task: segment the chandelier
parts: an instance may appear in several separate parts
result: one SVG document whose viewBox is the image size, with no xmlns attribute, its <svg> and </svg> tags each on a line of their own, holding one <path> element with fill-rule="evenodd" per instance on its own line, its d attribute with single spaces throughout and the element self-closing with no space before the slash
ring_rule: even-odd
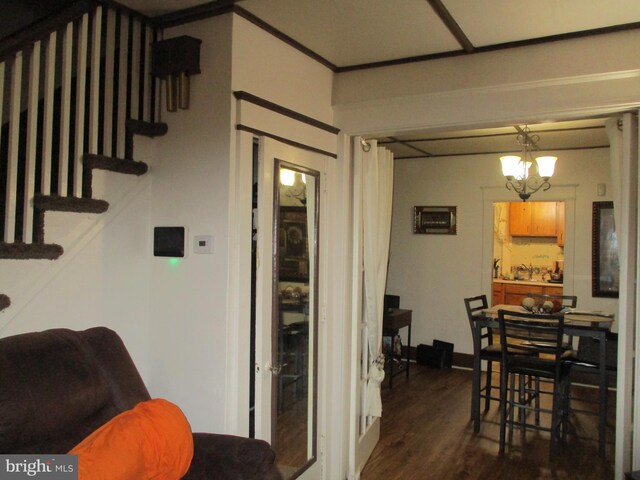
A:
<svg viewBox="0 0 640 480">
<path fill-rule="evenodd" d="M 306 205 L 306 185 L 307 181 L 306 176 L 304 173 L 295 172 L 285 168 L 280 168 L 280 184 L 286 187 L 285 196 L 297 199 L 302 205 Z"/>
<path fill-rule="evenodd" d="M 531 134 L 529 129 L 526 125 L 520 132 L 517 137 L 517 141 L 521 148 L 522 152 L 522 156 L 514 155 L 509 155 L 500 157 L 503 174 L 507 180 L 506 185 L 506 189 L 515 191 L 523 201 L 529 199 L 531 195 L 541 189 L 546 192 L 551 186 L 548 180 L 553 176 L 555 164 L 557 157 L 553 156 L 539 156 L 535 159 L 536 167 L 534 172 L 530 171 L 533 164 L 533 158 L 532 151 L 537 149 L 537 144 L 540 137 L 536 134 Z"/>
</svg>

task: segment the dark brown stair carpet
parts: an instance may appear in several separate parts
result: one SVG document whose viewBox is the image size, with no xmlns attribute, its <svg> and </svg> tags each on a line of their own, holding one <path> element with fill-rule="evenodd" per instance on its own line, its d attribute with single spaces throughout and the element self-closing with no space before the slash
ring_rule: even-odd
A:
<svg viewBox="0 0 640 480">
<path fill-rule="evenodd" d="M 83 157 L 84 170 L 83 168 L 83 189 L 82 194 L 83 198 L 92 198 L 92 177 L 93 169 L 99 169 L 119 173 L 139 176 L 144 174 L 148 171 L 148 167 L 145 163 L 132 160 L 93 154 L 85 154 Z"/>
<path fill-rule="evenodd" d="M 0 259 L 13 259 L 17 260 L 40 259 L 54 260 L 60 257 L 64 251 L 62 246 L 55 244 L 34 243 L 30 244 L 22 243 L 8 243 L 0 242 Z"/>
<path fill-rule="evenodd" d="M 0 294 L 0 311 L 5 309 L 9 307 L 11 304 L 10 298 L 6 295 L 2 294 Z"/>
</svg>

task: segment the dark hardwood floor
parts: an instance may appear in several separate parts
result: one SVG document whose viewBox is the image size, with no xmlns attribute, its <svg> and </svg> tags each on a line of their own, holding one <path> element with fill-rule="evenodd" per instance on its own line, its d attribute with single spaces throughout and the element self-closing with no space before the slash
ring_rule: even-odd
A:
<svg viewBox="0 0 640 480">
<path fill-rule="evenodd" d="M 394 378 L 393 389 L 383 388 L 383 414 L 380 440 L 361 474 L 362 480 L 459 480 L 512 479 L 516 480 L 551 479 L 603 480 L 613 478 L 615 406 L 615 392 L 609 392 L 607 443 L 606 459 L 599 458 L 597 448 L 597 416 L 572 412 L 570 433 L 567 442 L 558 453 L 557 460 L 552 466 L 549 462 L 548 433 L 528 431 L 524 443 L 517 429 L 504 457 L 498 454 L 499 428 L 498 402 L 493 402 L 490 410 L 483 418 L 480 433 L 474 434 L 470 419 L 471 371 L 455 369 L 437 369 L 412 364 L 410 377 L 407 381 L 402 374 Z M 572 390 L 572 409 L 597 412 L 597 389 L 574 386 Z M 495 384 L 498 385 L 498 375 L 494 374 Z"/>
</svg>

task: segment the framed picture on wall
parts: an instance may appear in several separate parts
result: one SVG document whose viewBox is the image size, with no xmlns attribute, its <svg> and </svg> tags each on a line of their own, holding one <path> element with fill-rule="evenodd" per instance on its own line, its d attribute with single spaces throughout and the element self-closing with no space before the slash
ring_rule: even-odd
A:
<svg viewBox="0 0 640 480">
<path fill-rule="evenodd" d="M 455 206 L 414 206 L 414 225 L 413 232 L 416 234 L 444 234 L 455 235 L 457 232 L 457 214 Z"/>
<path fill-rule="evenodd" d="M 619 268 L 618 245 L 615 228 L 613 202 L 593 202 L 592 245 L 592 297 L 606 297 L 619 298 Z"/>
<path fill-rule="evenodd" d="M 307 212 L 306 207 L 280 207 L 280 231 L 278 236 L 280 251 L 280 265 L 279 276 L 280 280 L 304 282 L 308 282 L 309 274 L 309 257 L 307 223 Z"/>
</svg>

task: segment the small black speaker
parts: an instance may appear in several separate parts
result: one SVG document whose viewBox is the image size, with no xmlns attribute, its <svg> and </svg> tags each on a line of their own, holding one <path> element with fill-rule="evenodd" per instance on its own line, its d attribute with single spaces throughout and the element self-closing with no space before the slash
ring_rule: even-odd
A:
<svg viewBox="0 0 640 480">
<path fill-rule="evenodd" d="M 442 350 L 444 353 L 443 367 L 452 368 L 453 358 L 454 344 L 434 339 L 433 342 L 433 346 Z"/>
<path fill-rule="evenodd" d="M 441 348 L 427 345 L 423 344 L 419 344 L 416 349 L 416 361 L 419 365 L 423 365 L 438 368 L 443 368 L 445 359 L 445 352 Z"/>
</svg>

